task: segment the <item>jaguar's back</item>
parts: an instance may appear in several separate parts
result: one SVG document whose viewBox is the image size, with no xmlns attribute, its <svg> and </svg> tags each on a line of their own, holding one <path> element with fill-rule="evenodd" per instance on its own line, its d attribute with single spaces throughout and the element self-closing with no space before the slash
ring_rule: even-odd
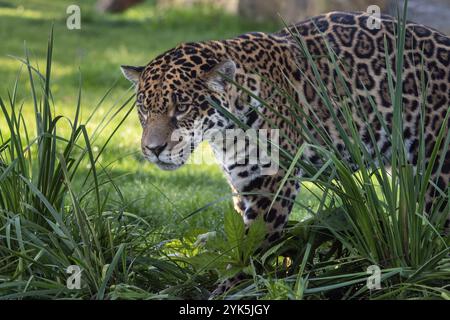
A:
<svg viewBox="0 0 450 320">
<path fill-rule="evenodd" d="M 392 17 L 382 16 L 380 20 L 373 20 L 367 13 L 351 13 L 333 12 L 309 20 L 280 31 L 277 35 L 292 39 L 296 37 L 295 43 L 302 42 L 312 57 L 320 73 L 321 79 L 327 87 L 329 95 L 336 104 L 336 109 L 340 110 L 339 103 L 345 101 L 349 102 L 349 94 L 358 105 L 363 107 L 368 118 L 366 119 L 354 108 L 353 116 L 363 140 L 373 153 L 374 149 L 368 128 L 373 129 L 379 150 L 388 157 L 391 145 L 387 133 L 377 115 L 380 113 L 391 131 L 393 112 L 387 68 L 390 67 L 394 87 L 395 85 L 397 45 L 397 22 Z M 422 25 L 408 22 L 406 28 L 403 70 L 402 74 L 404 139 L 410 160 L 414 165 L 417 163 L 421 120 L 421 107 L 424 113 L 426 157 L 430 157 L 437 136 L 450 106 L 450 38 L 437 31 Z M 296 85 L 301 91 L 298 101 L 313 106 L 315 111 L 330 132 L 336 132 L 336 125 L 313 86 L 318 84 L 309 60 L 299 58 L 297 61 L 299 72 Z M 450 153 L 447 149 L 440 177 L 434 176 L 439 187 L 445 191 L 450 179 Z M 330 59 L 331 50 L 336 56 L 341 71 L 337 73 Z M 343 141 L 336 134 L 336 146 L 343 147 Z M 310 158 L 313 162 L 318 158 L 312 151 Z M 341 81 L 340 75 L 343 75 L 345 82 Z M 431 197 L 427 204 L 431 205 Z M 448 131 L 450 121 L 446 126 Z M 445 150 L 445 144 L 440 150 Z"/>
</svg>

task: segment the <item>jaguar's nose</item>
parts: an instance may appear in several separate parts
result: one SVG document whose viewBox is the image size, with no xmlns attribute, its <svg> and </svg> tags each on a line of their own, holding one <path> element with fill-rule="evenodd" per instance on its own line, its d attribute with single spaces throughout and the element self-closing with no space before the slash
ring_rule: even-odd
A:
<svg viewBox="0 0 450 320">
<path fill-rule="evenodd" d="M 153 146 L 146 146 L 145 148 L 150 151 L 158 157 L 161 153 L 166 147 L 167 145 L 167 143 L 163 144 L 165 145 Z"/>
</svg>

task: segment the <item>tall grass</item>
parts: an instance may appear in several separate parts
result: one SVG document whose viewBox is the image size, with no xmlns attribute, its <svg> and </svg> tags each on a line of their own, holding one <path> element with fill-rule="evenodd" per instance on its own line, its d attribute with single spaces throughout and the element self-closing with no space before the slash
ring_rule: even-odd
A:
<svg viewBox="0 0 450 320">
<path fill-rule="evenodd" d="M 0 132 L 0 298 L 5 299 L 34 298 L 73 298 L 96 299 L 133 298 L 159 299 L 173 295 L 175 291 L 167 290 L 167 284 L 181 284 L 188 279 L 188 272 L 183 272 L 167 258 L 161 257 L 151 226 L 144 219 L 125 211 L 120 186 L 116 184 L 108 165 L 103 165 L 99 160 L 114 135 L 133 109 L 133 105 L 129 103 L 132 97 L 111 107 L 93 133 L 88 132 L 87 125 L 106 97 L 107 93 L 84 122 L 81 118 L 81 82 L 74 108 L 75 114 L 70 118 L 56 114 L 57 106 L 52 96 L 51 83 L 53 36 L 51 32 L 48 43 L 46 68 L 44 74 L 32 65 L 26 51 L 25 58 L 20 60 L 27 74 L 34 110 L 34 123 L 26 122 L 22 103 L 18 99 L 20 71 L 11 91 L 6 99 L 0 97 L 1 119 L 6 125 Z M 82 270 L 80 289 L 67 287 L 68 266 L 77 265 Z M 94 142 L 100 146 L 96 152 L 91 146 Z"/>
<path fill-rule="evenodd" d="M 402 13 L 398 15 L 395 49 L 395 65 L 391 65 L 390 52 L 384 52 L 393 111 L 392 123 L 388 123 L 380 114 L 374 101 L 370 99 L 370 105 L 385 131 L 392 147 L 388 159 L 380 150 L 366 110 L 353 97 L 351 89 L 347 87 L 342 63 L 324 37 L 328 52 L 327 58 L 337 75 L 333 81 L 335 87 L 344 88 L 345 92 L 343 99 L 336 100 L 323 81 L 315 58 L 308 50 L 301 36 L 296 34 L 295 28 L 291 32 L 313 72 L 313 78 L 308 80 L 335 123 L 339 134 L 345 145 L 346 154 L 337 149 L 332 138 L 320 123 L 314 107 L 304 100 L 301 107 L 289 93 L 289 88 L 281 88 L 272 83 L 277 89 L 277 93 L 288 100 L 294 119 L 280 115 L 289 126 L 304 134 L 305 145 L 295 147 L 298 153 L 290 154 L 285 150 L 279 150 L 283 157 L 280 165 L 290 176 L 282 181 L 300 179 L 292 174 L 294 168 L 301 169 L 306 175 L 299 181 L 310 181 L 324 192 L 318 198 L 320 205 L 318 212 L 312 212 L 313 218 L 297 223 L 291 222 L 284 238 L 264 254 L 254 257 L 251 267 L 240 268 L 252 278 L 228 294 L 229 298 L 255 297 L 300 299 L 305 298 L 380 298 L 450 298 L 450 278 L 449 239 L 441 234 L 449 211 L 449 190 L 439 190 L 430 212 L 425 213 L 425 195 L 428 188 L 437 184 L 430 176 L 434 166 L 438 177 L 450 143 L 450 133 L 447 129 L 450 112 L 449 108 L 428 162 L 425 156 L 425 97 L 421 99 L 419 150 L 417 165 L 413 165 L 407 156 L 403 131 L 402 78 L 404 65 L 407 1 Z M 366 285 L 368 277 L 367 268 L 374 265 L 381 269 L 381 290 L 372 290 Z M 373 151 L 363 142 L 351 112 L 366 120 Z M 301 157 L 306 147 L 318 153 L 324 165 L 317 167 L 307 162 Z M 243 87 L 232 81 L 234 85 L 259 101 L 265 107 L 276 113 L 274 106 L 254 95 Z M 280 265 L 279 255 L 289 255 L 291 260 L 290 264 Z M 257 276 L 255 272 L 259 265 L 264 274 Z M 422 94 L 427 90 L 422 76 Z M 242 126 L 236 118 L 228 114 L 229 118 Z M 322 139 L 320 143 L 315 139 L 314 132 Z M 355 173 L 355 164 L 359 169 Z"/>
</svg>

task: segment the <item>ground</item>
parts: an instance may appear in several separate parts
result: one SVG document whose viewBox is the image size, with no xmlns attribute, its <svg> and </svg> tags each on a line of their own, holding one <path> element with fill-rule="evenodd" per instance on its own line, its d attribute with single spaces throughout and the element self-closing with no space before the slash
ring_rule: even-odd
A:
<svg viewBox="0 0 450 320">
<path fill-rule="evenodd" d="M 11 56 L 24 57 L 24 45 L 28 49 L 32 59 L 41 69 L 45 68 L 45 55 L 47 38 L 53 23 L 55 36 L 52 85 L 55 104 L 55 112 L 71 118 L 75 108 L 80 72 L 82 81 L 82 107 L 84 120 L 110 87 L 115 87 L 88 127 L 91 133 L 99 123 L 111 105 L 131 94 L 128 81 L 122 78 L 119 68 L 121 64 L 144 65 L 157 55 L 182 42 L 227 38 L 249 31 L 275 31 L 279 26 L 268 24 L 256 24 L 223 14 L 211 8 L 202 8 L 162 11 L 157 10 L 151 1 L 131 9 L 121 15 L 101 15 L 94 11 L 94 1 L 75 1 L 81 8 L 81 30 L 67 30 L 66 25 L 66 8 L 75 2 L 68 0 L 49 1 L 39 0 L 16 1 L 1 0 L 0 5 L 0 72 L 1 76 L 0 97 L 6 98 L 14 83 L 20 63 Z M 145 163 L 139 152 L 140 127 L 134 111 L 120 129 L 101 160 L 104 165 L 113 162 L 112 172 L 124 195 L 127 211 L 140 215 L 148 219 L 161 236 L 161 240 L 181 236 L 194 229 L 215 230 L 221 228 L 224 212 L 233 210 L 229 196 L 230 191 L 218 165 L 188 165 L 175 172 L 163 172 L 151 164 Z M 301 205 L 296 205 L 292 218 L 297 220 L 305 216 L 306 212 L 301 206 L 315 206 L 314 197 L 305 189 L 298 200 Z M 24 100 L 26 110 L 31 107 L 28 88 L 22 88 L 20 98 Z M 181 218 L 221 198 L 225 199 L 185 220 Z M 202 146 L 204 151 L 209 155 L 209 146 Z M 0 118 L 0 129 L 5 125 Z M 104 137 L 99 137 L 99 145 Z"/>
</svg>

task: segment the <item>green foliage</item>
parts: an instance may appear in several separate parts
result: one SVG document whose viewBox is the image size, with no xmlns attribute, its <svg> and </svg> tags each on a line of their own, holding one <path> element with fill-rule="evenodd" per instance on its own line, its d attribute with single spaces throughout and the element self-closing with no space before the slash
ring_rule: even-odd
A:
<svg viewBox="0 0 450 320">
<path fill-rule="evenodd" d="M 252 275 L 253 271 L 250 266 L 252 258 L 263 243 L 266 232 L 266 227 L 262 217 L 258 218 L 247 230 L 241 216 L 235 212 L 230 211 L 225 213 L 224 226 L 224 234 L 209 234 L 204 241 L 197 241 L 195 245 L 200 245 L 199 252 L 183 260 L 195 267 L 197 272 L 214 271 L 218 271 L 220 280 L 229 278 L 241 273 Z M 204 238 L 204 235 L 199 236 Z"/>
<path fill-rule="evenodd" d="M 125 297 L 136 291 L 133 284 L 140 283 L 150 292 L 145 298 L 159 298 L 171 295 L 159 292 L 165 287 L 161 284 L 186 280 L 187 274 L 181 271 L 168 259 L 160 258 L 156 244 L 151 232 L 152 226 L 144 219 L 124 210 L 123 203 L 114 201 L 110 193 L 115 193 L 116 199 L 123 199 L 120 188 L 111 177 L 108 167 L 101 166 L 99 159 L 114 134 L 135 107 L 129 103 L 131 97 L 110 107 L 113 118 L 106 118 L 101 123 L 113 126 L 110 135 L 95 156 L 91 146 L 96 136 L 89 135 L 86 128 L 89 121 L 82 123 L 79 117 L 81 105 L 81 91 L 79 91 L 74 120 L 54 114 L 55 107 L 51 89 L 53 38 L 52 33 L 49 38 L 45 74 L 41 73 L 31 65 L 28 54 L 22 62 L 27 70 L 32 99 L 34 103 L 35 133 L 30 130 L 31 125 L 24 120 L 23 107 L 17 102 L 18 80 L 6 102 L 0 97 L 0 106 L 8 126 L 0 130 L 0 296 L 6 299 L 14 299 L 32 297 L 101 299 Z M 67 268 L 71 265 L 76 265 L 82 269 L 82 284 L 80 289 L 73 290 L 66 288 Z M 60 129 L 68 124 L 68 135 L 61 135 Z M 97 134 L 104 133 L 101 126 L 93 130 Z M 116 117 L 121 118 L 114 127 L 111 121 Z"/>
</svg>

